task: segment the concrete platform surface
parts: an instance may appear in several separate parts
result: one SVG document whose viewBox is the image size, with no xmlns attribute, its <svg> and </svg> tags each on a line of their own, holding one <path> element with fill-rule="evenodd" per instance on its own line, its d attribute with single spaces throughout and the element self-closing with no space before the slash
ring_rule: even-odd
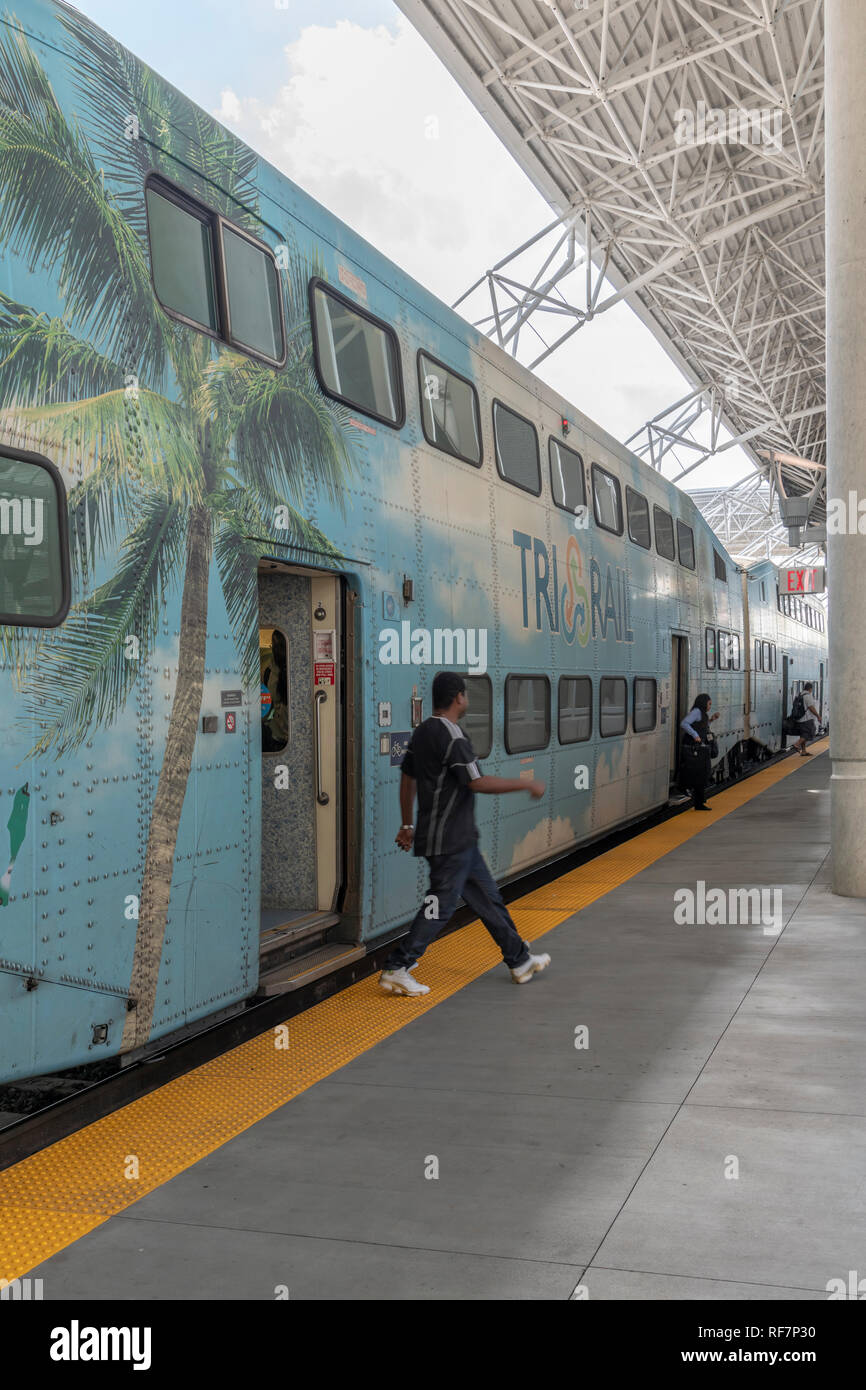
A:
<svg viewBox="0 0 866 1390">
<path fill-rule="evenodd" d="M 538 944 L 554 957 L 550 971 L 517 990 L 501 966 L 487 973 L 35 1269 L 47 1299 L 273 1299 L 282 1288 L 291 1299 L 569 1299 L 578 1286 L 592 1299 L 826 1299 L 827 1281 L 866 1267 L 866 1015 L 866 918 L 863 904 L 834 898 L 829 890 L 829 759 L 811 760 L 670 853 L 547 933 Z M 676 893 L 708 888 L 779 887 L 778 921 L 707 925 L 675 921 Z"/>
</svg>

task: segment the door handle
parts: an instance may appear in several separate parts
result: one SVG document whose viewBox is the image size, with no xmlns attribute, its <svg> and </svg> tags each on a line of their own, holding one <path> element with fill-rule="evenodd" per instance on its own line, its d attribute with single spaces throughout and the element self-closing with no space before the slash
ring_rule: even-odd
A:
<svg viewBox="0 0 866 1390">
<path fill-rule="evenodd" d="M 321 758 L 321 713 L 322 705 L 327 699 L 327 692 L 321 688 L 316 691 L 314 698 L 315 707 L 316 755 L 317 802 L 323 806 L 329 804 L 329 794 L 323 790 L 323 784 Z"/>
</svg>

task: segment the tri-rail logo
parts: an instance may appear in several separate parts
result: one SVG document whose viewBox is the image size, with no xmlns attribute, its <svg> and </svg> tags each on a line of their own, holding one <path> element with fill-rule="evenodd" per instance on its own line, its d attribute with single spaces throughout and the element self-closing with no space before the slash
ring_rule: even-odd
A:
<svg viewBox="0 0 866 1390">
<path fill-rule="evenodd" d="M 627 572 L 620 567 L 606 564 L 603 576 L 599 562 L 592 558 L 586 570 L 578 541 L 572 535 L 567 542 L 564 566 L 565 581 L 560 589 L 560 569 L 557 548 L 553 544 L 550 554 L 543 540 L 515 530 L 512 541 L 521 551 L 523 627 L 530 627 L 530 581 L 534 600 L 534 623 L 539 632 L 545 624 L 550 632 L 561 634 L 570 646 L 576 640 L 585 647 L 590 637 L 634 643 L 634 634 L 630 626 L 629 594 Z"/>
<path fill-rule="evenodd" d="M 121 1361 L 132 1362 L 134 1370 L 149 1370 L 151 1365 L 151 1329 L 147 1327 L 109 1327 L 81 1326 L 78 1320 L 73 1319 L 69 1326 L 57 1326 L 51 1330 L 50 1358 L 56 1361 Z"/>
</svg>

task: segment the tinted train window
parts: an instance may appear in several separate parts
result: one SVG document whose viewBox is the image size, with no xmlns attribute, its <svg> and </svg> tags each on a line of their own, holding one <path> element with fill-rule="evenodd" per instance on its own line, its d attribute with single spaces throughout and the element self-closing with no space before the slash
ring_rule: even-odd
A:
<svg viewBox="0 0 866 1390">
<path fill-rule="evenodd" d="M 649 504 L 644 496 L 627 485 L 626 490 L 626 499 L 628 526 L 628 533 L 631 540 L 644 548 L 649 549 L 651 545 L 651 538 L 649 512 Z"/>
<path fill-rule="evenodd" d="M 653 518 L 655 534 L 656 549 L 658 554 L 669 560 L 675 560 L 675 550 L 673 520 L 670 513 L 655 505 L 653 509 Z"/>
<path fill-rule="evenodd" d="M 741 640 L 739 634 L 731 634 L 731 665 L 734 670 L 740 670 L 741 654 Z"/>
<path fill-rule="evenodd" d="M 549 460 L 552 497 L 557 506 L 574 513 L 577 507 L 586 507 L 586 490 L 583 460 L 580 455 L 551 437 L 549 441 Z"/>
<path fill-rule="evenodd" d="M 254 241 L 221 223 L 229 320 L 226 335 L 229 342 L 257 353 L 273 361 L 280 361 L 284 353 L 278 271 L 271 255 Z"/>
<path fill-rule="evenodd" d="M 538 440 L 535 427 L 528 421 L 496 401 L 493 408 L 494 436 L 498 471 L 504 479 L 536 496 L 541 493 L 541 482 Z"/>
<path fill-rule="evenodd" d="M 706 668 L 712 670 L 716 669 L 716 636 L 715 629 L 708 627 L 705 631 L 705 660 Z"/>
<path fill-rule="evenodd" d="M 617 478 L 597 464 L 592 464 L 592 483 L 595 518 L 599 526 L 618 535 L 623 533 L 622 504 L 620 484 Z"/>
<path fill-rule="evenodd" d="M 49 462 L 29 453 L 0 450 L 0 624 L 54 627 L 66 617 L 70 600 L 66 494 L 60 475 Z"/>
<path fill-rule="evenodd" d="M 755 640 L 755 670 L 763 670 L 762 659 L 762 644 L 760 640 Z"/>
<path fill-rule="evenodd" d="M 677 519 L 677 537 L 680 563 L 685 567 L 691 570 L 695 569 L 694 535 L 692 529 L 681 521 Z"/>
<path fill-rule="evenodd" d="M 590 738 L 592 725 L 592 683 L 588 677 L 561 677 L 559 683 L 558 735 L 560 744 L 567 744 L 586 740 Z"/>
<path fill-rule="evenodd" d="M 212 236 L 212 221 L 207 212 L 177 195 L 160 192 L 149 184 L 146 188 L 146 202 L 153 280 L 157 296 L 163 307 L 193 324 L 213 333 L 218 331 L 217 295 Z"/>
<path fill-rule="evenodd" d="M 505 743 L 508 753 L 518 753 L 545 748 L 549 742 L 550 732 L 550 684 L 547 677 L 508 675 L 505 684 Z"/>
<path fill-rule="evenodd" d="M 634 685 L 633 725 L 635 733 L 648 732 L 656 727 L 656 710 L 657 706 L 656 691 L 657 687 L 655 679 L 635 678 Z"/>
<path fill-rule="evenodd" d="M 724 630 L 718 630 L 717 664 L 719 670 L 725 670 L 730 669 L 731 662 L 730 657 L 730 633 Z"/>
<path fill-rule="evenodd" d="M 471 743 L 478 759 L 485 759 L 491 752 L 493 737 L 492 685 L 489 675 L 478 676 L 464 675 L 469 704 L 461 722 L 464 730 Z"/>
<path fill-rule="evenodd" d="M 627 684 L 624 678 L 602 677 L 600 683 L 600 733 L 602 737 L 624 734 L 626 730 L 627 716 Z"/>
<path fill-rule="evenodd" d="M 397 339 L 392 330 L 385 324 L 360 311 L 334 291 L 318 282 L 313 282 L 313 330 L 316 363 L 321 383 L 327 394 L 387 424 L 396 425 L 402 424 L 403 412 Z"/>
<path fill-rule="evenodd" d="M 727 578 L 726 565 L 719 553 L 713 547 L 714 567 L 714 574 L 716 579 L 725 582 Z"/>
<path fill-rule="evenodd" d="M 479 409 L 477 394 L 471 383 L 420 351 L 418 363 L 420 385 L 422 422 L 425 437 L 430 444 L 453 456 L 476 466 L 480 466 L 482 453 Z"/>
<path fill-rule="evenodd" d="M 275 753 L 283 751 L 289 743 L 288 664 L 288 644 L 285 634 L 278 628 L 266 627 L 260 629 L 260 692 L 262 747 L 263 753 Z"/>
</svg>

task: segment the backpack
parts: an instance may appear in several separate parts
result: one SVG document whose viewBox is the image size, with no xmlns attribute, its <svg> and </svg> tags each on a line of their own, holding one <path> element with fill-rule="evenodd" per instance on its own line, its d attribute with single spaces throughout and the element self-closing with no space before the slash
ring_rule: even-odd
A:
<svg viewBox="0 0 866 1390">
<path fill-rule="evenodd" d="M 799 693 L 795 698 L 793 704 L 791 714 L 792 719 L 798 722 L 803 720 L 805 715 L 805 699 L 803 694 Z"/>
</svg>

